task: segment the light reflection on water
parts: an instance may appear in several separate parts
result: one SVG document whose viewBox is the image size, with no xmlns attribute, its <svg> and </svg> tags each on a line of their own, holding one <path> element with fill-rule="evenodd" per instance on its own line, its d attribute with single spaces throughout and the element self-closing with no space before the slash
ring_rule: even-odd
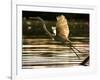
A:
<svg viewBox="0 0 100 80">
<path fill-rule="evenodd" d="M 27 69 L 41 68 L 48 67 L 67 67 L 75 65 L 79 65 L 79 63 L 81 63 L 89 54 L 89 41 L 87 37 L 74 37 L 70 40 L 72 40 L 73 47 L 74 46 L 82 52 L 80 53 L 77 52 L 78 56 L 79 55 L 81 59 L 80 61 L 77 57 L 69 47 L 63 45 L 59 42 L 54 41 L 47 38 L 39 38 L 41 39 L 37 38 L 39 39 L 35 38 L 34 39 L 32 38 L 24 38 L 23 40 L 22 59 L 22 68 Z"/>
</svg>

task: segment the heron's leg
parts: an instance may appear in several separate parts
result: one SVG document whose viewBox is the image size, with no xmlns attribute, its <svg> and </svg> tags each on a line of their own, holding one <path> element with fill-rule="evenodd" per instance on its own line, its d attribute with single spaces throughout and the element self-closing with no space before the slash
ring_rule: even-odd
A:
<svg viewBox="0 0 100 80">
<path fill-rule="evenodd" d="M 70 40 L 68 40 L 69 43 L 71 47 L 72 47 L 80 53 L 81 53 L 81 51 L 77 49 L 77 48 L 73 46 Z"/>
<path fill-rule="evenodd" d="M 71 40 L 70 42 L 68 41 L 70 43 L 66 43 L 66 44 L 75 54 L 78 58 L 79 60 L 80 58 L 79 56 L 74 49 L 76 49 L 78 52 L 78 49 L 73 46 L 72 45 Z M 80 51 L 79 52 L 80 54 Z"/>
<path fill-rule="evenodd" d="M 70 46 L 70 48 L 75 54 L 78 58 L 79 60 L 80 58 L 78 54 L 77 54 L 73 48 L 73 47 Z"/>
<path fill-rule="evenodd" d="M 72 47 L 80 53 L 82 52 L 73 46 Z"/>
</svg>

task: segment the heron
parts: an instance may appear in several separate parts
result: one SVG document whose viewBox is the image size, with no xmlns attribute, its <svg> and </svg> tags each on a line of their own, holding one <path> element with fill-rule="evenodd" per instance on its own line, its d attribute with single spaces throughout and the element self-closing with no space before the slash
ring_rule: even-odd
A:
<svg viewBox="0 0 100 80">
<path fill-rule="evenodd" d="M 60 15 L 60 16 L 57 16 L 56 30 L 55 32 L 54 30 L 55 35 L 52 35 L 50 31 L 48 30 L 44 20 L 40 17 L 33 17 L 31 18 L 38 19 L 42 22 L 43 26 L 43 28 L 47 34 L 48 34 L 52 41 L 53 40 L 58 41 L 67 46 L 73 51 L 78 58 L 79 60 L 80 58 L 81 57 L 77 54 L 76 50 L 77 51 L 80 53 L 81 53 L 80 50 L 79 50 L 75 47 L 72 45 L 72 41 L 70 40 L 69 39 L 69 31 L 70 33 L 68 24 L 67 20 L 64 15 Z M 61 16 L 63 18 L 66 19 L 61 21 L 62 22 L 60 25 L 59 22 Z M 64 28 L 62 28 L 61 25 L 64 25 L 62 23 L 65 22 L 64 26 L 67 26 Z M 61 30 L 62 32 L 66 31 L 65 32 L 64 34 L 61 34 Z"/>
</svg>

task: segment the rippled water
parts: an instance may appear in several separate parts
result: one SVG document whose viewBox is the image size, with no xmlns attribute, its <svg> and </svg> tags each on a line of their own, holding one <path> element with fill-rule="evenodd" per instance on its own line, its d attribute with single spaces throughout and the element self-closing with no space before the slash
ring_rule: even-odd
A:
<svg viewBox="0 0 100 80">
<path fill-rule="evenodd" d="M 22 53 L 22 68 L 25 69 L 43 68 L 46 67 L 67 67 L 71 66 L 78 65 L 89 55 L 89 41 L 88 37 L 71 37 L 71 39 L 73 46 L 74 46 L 79 50 L 82 52 L 80 54 L 79 52 L 75 50 L 78 55 L 79 55 L 80 59 L 79 59 L 73 51 L 68 46 L 64 45 L 60 42 L 55 41 L 45 37 L 38 38 L 35 36 L 36 37 L 32 36 L 34 37 L 25 37 L 23 38 Z"/>
</svg>

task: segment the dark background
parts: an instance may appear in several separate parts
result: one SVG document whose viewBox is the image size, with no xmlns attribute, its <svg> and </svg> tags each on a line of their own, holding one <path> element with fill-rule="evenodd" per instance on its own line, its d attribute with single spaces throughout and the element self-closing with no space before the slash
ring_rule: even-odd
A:
<svg viewBox="0 0 100 80">
<path fill-rule="evenodd" d="M 23 11 L 22 13 L 23 17 L 27 17 L 27 18 L 31 16 L 32 17 L 37 17 L 37 16 L 41 17 L 45 20 L 56 20 L 56 17 L 63 14 L 66 18 L 67 16 L 67 19 L 79 19 L 89 21 L 89 14 L 83 14 L 79 13 L 81 14 L 77 13 L 65 13 L 51 12 L 37 12 L 33 11 L 35 12 L 31 11 Z"/>
<path fill-rule="evenodd" d="M 22 11 L 22 24 L 23 22 L 22 29 L 23 27 L 22 31 L 23 29 L 22 33 L 23 31 L 23 36 L 27 36 L 40 35 L 47 35 L 43 28 L 42 23 L 38 20 L 33 20 L 29 18 L 32 17 L 40 17 L 44 20 L 47 27 L 50 32 L 52 33 L 51 25 L 52 26 L 56 26 L 56 17 L 62 15 L 62 14 L 68 19 L 68 23 L 70 31 L 70 36 L 82 36 L 89 37 L 89 14 L 87 14 L 79 13 L 81 14 L 77 13 L 67 13 L 61 12 L 63 13 L 53 12 L 42 12 L 28 11 Z M 27 24 L 27 20 L 28 21 L 32 24 L 31 25 Z M 28 28 L 30 25 L 31 29 L 29 31 Z"/>
</svg>

